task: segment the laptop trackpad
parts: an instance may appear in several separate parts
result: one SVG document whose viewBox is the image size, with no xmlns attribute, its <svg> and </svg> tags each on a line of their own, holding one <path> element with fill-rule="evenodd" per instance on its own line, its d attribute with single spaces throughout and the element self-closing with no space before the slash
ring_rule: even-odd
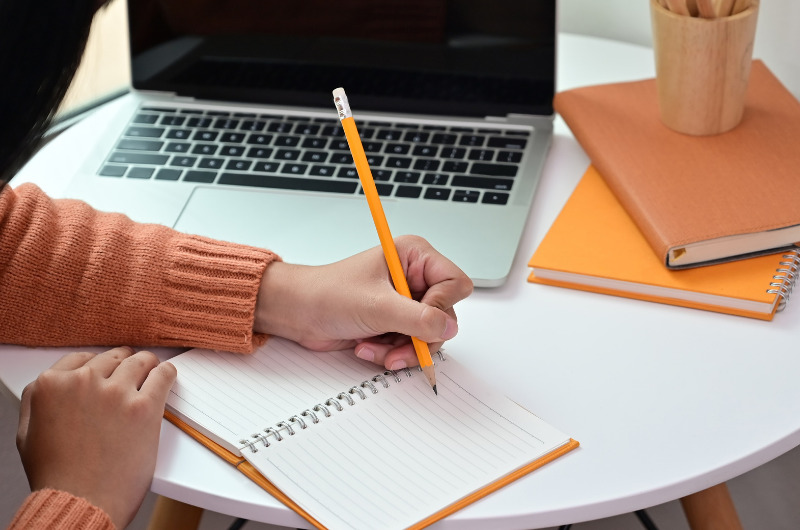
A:
<svg viewBox="0 0 800 530">
<path fill-rule="evenodd" d="M 196 187 L 174 226 L 178 231 L 275 250 L 286 262 L 314 265 L 334 262 L 379 244 L 378 236 L 364 196 L 317 196 L 286 192 L 265 192 L 254 190 Z M 393 207 L 392 201 L 385 201 L 384 208 L 388 213 Z"/>
</svg>

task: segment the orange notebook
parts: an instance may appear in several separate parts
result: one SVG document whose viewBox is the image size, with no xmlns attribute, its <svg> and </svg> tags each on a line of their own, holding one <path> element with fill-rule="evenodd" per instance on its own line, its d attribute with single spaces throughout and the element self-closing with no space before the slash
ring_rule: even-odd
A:
<svg viewBox="0 0 800 530">
<path fill-rule="evenodd" d="M 539 283 L 762 319 L 771 320 L 791 291 L 794 274 L 800 265 L 800 252 L 796 250 L 685 270 L 668 270 L 654 253 L 632 219 L 618 201 L 596 169 L 590 166 L 530 260 L 528 265 L 533 268 L 528 281 Z"/>
<path fill-rule="evenodd" d="M 315 353 L 287 340 L 273 337 L 253 354 L 247 356 L 196 349 L 171 358 L 179 373 L 168 399 L 166 417 L 318 528 L 423 528 L 489 494 L 574 449 L 578 443 L 468 373 L 453 356 L 436 360 L 438 397 L 431 392 L 426 379 L 419 371 L 382 372 L 374 365 L 356 358 L 351 351 Z"/>
<path fill-rule="evenodd" d="M 736 128 L 724 134 L 700 137 L 681 134 L 668 129 L 660 121 L 654 80 L 591 86 L 562 92 L 556 95 L 554 105 L 616 196 L 637 224 L 662 263 L 671 268 L 683 268 L 774 252 L 800 240 L 800 104 L 760 60 L 753 62 L 743 120 Z"/>
</svg>

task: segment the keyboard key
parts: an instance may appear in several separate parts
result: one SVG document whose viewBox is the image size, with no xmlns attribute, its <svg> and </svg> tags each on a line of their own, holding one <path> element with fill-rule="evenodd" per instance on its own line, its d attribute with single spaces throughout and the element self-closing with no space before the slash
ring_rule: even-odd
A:
<svg viewBox="0 0 800 530">
<path fill-rule="evenodd" d="M 241 129 L 246 131 L 259 132 L 263 131 L 266 126 L 266 122 L 257 120 L 247 120 L 242 122 Z"/>
<path fill-rule="evenodd" d="M 430 133 L 419 131 L 410 131 L 406 132 L 402 140 L 406 142 L 419 143 L 423 143 L 427 142 L 430 136 Z"/>
<path fill-rule="evenodd" d="M 351 165 L 354 163 L 351 153 L 335 153 L 331 156 L 330 161 L 331 163 Z"/>
<path fill-rule="evenodd" d="M 218 180 L 218 184 L 223 184 L 269 188 L 341 193 L 350 194 L 354 193 L 358 186 L 356 182 L 327 179 L 298 178 L 266 175 L 244 174 L 223 173 Z"/>
<path fill-rule="evenodd" d="M 476 177 L 457 175 L 452 178 L 451 186 L 456 187 L 465 187 L 486 189 L 502 191 L 510 191 L 514 181 L 510 179 L 506 179 L 483 177 Z"/>
<path fill-rule="evenodd" d="M 199 130 L 194 133 L 193 138 L 194 140 L 199 141 L 211 142 L 216 140 L 219 134 L 219 133 L 215 131 L 205 130 Z"/>
<path fill-rule="evenodd" d="M 299 145 L 301 138 L 296 136 L 279 136 L 275 139 L 274 144 L 275 146 L 286 147 L 294 147 Z"/>
<path fill-rule="evenodd" d="M 273 154 L 273 149 L 269 148 L 257 147 L 252 147 L 247 151 L 246 156 L 252 158 L 268 158 Z"/>
<path fill-rule="evenodd" d="M 402 131 L 389 129 L 380 129 L 376 134 L 376 138 L 380 140 L 396 141 L 400 140 Z"/>
<path fill-rule="evenodd" d="M 259 145 L 267 145 L 272 141 L 273 136 L 268 134 L 251 134 L 247 141 L 248 144 Z"/>
<path fill-rule="evenodd" d="M 449 198 L 451 190 L 444 188 L 439 188 L 429 187 L 425 192 L 424 196 L 426 199 L 441 200 L 446 200 Z"/>
<path fill-rule="evenodd" d="M 485 136 L 479 135 L 469 134 L 471 135 L 463 135 L 458 143 L 463 146 L 478 147 L 482 147 L 485 141 Z"/>
<path fill-rule="evenodd" d="M 336 169 L 335 166 L 323 165 L 314 165 L 309 172 L 309 174 L 314 176 L 331 177 L 334 175 Z"/>
<path fill-rule="evenodd" d="M 99 171 L 99 175 L 103 176 L 114 177 L 122 177 L 128 169 L 128 166 L 122 165 L 106 165 Z"/>
<path fill-rule="evenodd" d="M 337 173 L 337 177 L 342 178 L 355 179 L 359 179 L 358 174 L 356 168 L 345 167 L 341 167 Z"/>
<path fill-rule="evenodd" d="M 522 153 L 518 151 L 499 151 L 497 159 L 499 162 L 514 163 L 519 163 L 522 157 Z"/>
<path fill-rule="evenodd" d="M 412 145 L 408 144 L 390 143 L 385 146 L 384 152 L 388 154 L 403 155 L 409 153 Z"/>
<path fill-rule="evenodd" d="M 527 140 L 523 138 L 513 137 L 490 137 L 488 141 L 488 147 L 493 147 L 507 149 L 522 149 L 527 145 Z"/>
<path fill-rule="evenodd" d="M 412 154 L 416 156 L 429 157 L 436 157 L 440 148 L 438 147 L 427 145 L 421 145 L 419 146 L 415 146 L 412 152 Z"/>
<path fill-rule="evenodd" d="M 394 172 L 392 170 L 380 169 L 372 170 L 373 179 L 377 181 L 387 181 L 391 180 L 391 178 Z"/>
<path fill-rule="evenodd" d="M 460 202 L 477 203 L 480 195 L 480 192 L 472 190 L 455 190 L 454 195 L 452 200 L 455 202 Z"/>
<path fill-rule="evenodd" d="M 452 159 L 463 159 L 466 155 L 466 148 L 446 147 L 442 149 L 440 156 L 443 158 Z"/>
<path fill-rule="evenodd" d="M 522 136 L 526 136 L 526 137 L 530 135 L 529 131 L 525 130 L 510 130 L 505 133 L 509 135 Z"/>
<path fill-rule="evenodd" d="M 160 125 L 173 126 L 182 126 L 186 119 L 184 116 L 168 115 L 163 116 L 159 122 Z"/>
<path fill-rule="evenodd" d="M 109 159 L 109 162 L 115 163 L 130 164 L 159 165 L 165 165 L 170 156 L 166 155 L 162 155 L 138 153 L 132 153 L 115 151 Z"/>
<path fill-rule="evenodd" d="M 383 148 L 384 143 L 377 141 L 368 141 L 368 142 L 361 143 L 366 153 L 380 153 Z"/>
<path fill-rule="evenodd" d="M 368 163 L 371 167 L 375 167 L 383 165 L 384 160 L 383 156 L 374 155 L 370 154 L 371 155 L 367 155 L 367 159 Z"/>
<path fill-rule="evenodd" d="M 244 171 L 249 170 L 253 163 L 252 161 L 241 159 L 232 159 L 227 162 L 225 168 L 229 170 Z"/>
<path fill-rule="evenodd" d="M 158 114 L 138 114 L 133 118 L 132 123 L 141 124 L 155 124 L 158 119 Z"/>
<path fill-rule="evenodd" d="M 423 178 L 423 183 L 429 185 L 440 186 L 446 186 L 449 176 L 441 173 L 427 173 Z"/>
<path fill-rule="evenodd" d="M 281 168 L 281 173 L 287 174 L 300 175 L 304 175 L 309 165 L 305 164 L 292 163 L 288 163 L 284 165 L 282 169 Z"/>
<path fill-rule="evenodd" d="M 455 144 L 457 136 L 454 134 L 441 133 L 437 133 L 432 136 L 431 143 L 436 144 L 450 145 Z"/>
<path fill-rule="evenodd" d="M 171 142 L 166 145 L 165 152 L 176 153 L 185 153 L 189 151 L 191 144 L 186 142 Z"/>
<path fill-rule="evenodd" d="M 227 111 L 209 111 L 206 113 L 210 116 L 227 117 L 231 115 L 231 113 Z"/>
<path fill-rule="evenodd" d="M 223 118 L 215 121 L 212 127 L 218 129 L 230 130 L 234 130 L 238 128 L 240 123 L 240 120 L 231 119 L 227 118 Z"/>
<path fill-rule="evenodd" d="M 210 171 L 201 171 L 194 170 L 190 171 L 187 171 L 182 181 L 188 182 L 211 183 L 215 180 L 217 173 Z"/>
<path fill-rule="evenodd" d="M 196 144 L 191 151 L 194 154 L 211 155 L 215 154 L 218 149 L 218 146 L 214 144 Z"/>
<path fill-rule="evenodd" d="M 152 127 L 130 127 L 125 131 L 125 136 L 148 138 L 157 138 L 161 137 L 165 130 L 164 128 Z"/>
<path fill-rule="evenodd" d="M 159 151 L 165 143 L 161 141 L 143 140 L 122 139 L 117 146 L 118 149 L 128 150 L 149 151 Z"/>
<path fill-rule="evenodd" d="M 343 129 L 339 124 L 333 125 L 325 126 L 322 130 L 321 136 L 334 137 L 343 137 L 344 135 Z"/>
<path fill-rule="evenodd" d="M 480 149 L 471 149 L 469 155 L 468 159 L 478 161 L 490 161 L 493 159 L 495 151 L 494 150 Z"/>
<path fill-rule="evenodd" d="M 193 167 L 198 157 L 180 156 L 176 156 L 171 159 L 170 166 L 183 167 Z"/>
<path fill-rule="evenodd" d="M 447 172 L 461 173 L 466 172 L 469 164 L 466 162 L 447 161 L 443 164 L 442 171 Z"/>
<path fill-rule="evenodd" d="M 224 145 L 220 151 L 220 156 L 230 156 L 237 157 L 244 156 L 245 150 L 245 146 L 231 145 Z"/>
<path fill-rule="evenodd" d="M 348 151 L 349 153 L 349 146 L 346 140 L 335 140 L 333 141 L 332 141 L 329 147 L 330 149 L 342 151 Z"/>
<path fill-rule="evenodd" d="M 452 127 L 451 126 L 450 131 L 455 132 L 470 133 L 474 133 L 475 129 L 474 128 L 464 127 Z"/>
<path fill-rule="evenodd" d="M 222 133 L 220 140 L 221 142 L 230 143 L 240 143 L 244 141 L 245 137 L 245 133 L 232 132 Z"/>
<path fill-rule="evenodd" d="M 328 153 L 321 151 L 308 151 L 303 154 L 302 160 L 308 162 L 326 162 L 328 155 Z"/>
<path fill-rule="evenodd" d="M 203 117 L 193 117 L 188 120 L 187 125 L 188 127 L 199 128 L 207 128 L 211 126 L 213 122 L 213 118 Z"/>
<path fill-rule="evenodd" d="M 170 139 L 187 139 L 191 136 L 192 130 L 190 129 L 172 129 L 167 132 L 166 137 Z"/>
<path fill-rule="evenodd" d="M 156 173 L 155 179 L 162 180 L 168 180 L 177 181 L 180 177 L 182 171 L 173 169 L 162 168 Z"/>
<path fill-rule="evenodd" d="M 306 123 L 297 124 L 293 132 L 297 134 L 309 136 L 316 135 L 320 129 L 320 125 L 314 125 Z"/>
<path fill-rule="evenodd" d="M 277 173 L 278 168 L 280 163 L 274 162 L 256 162 L 253 167 L 253 172 L 270 173 Z"/>
<path fill-rule="evenodd" d="M 422 191 L 422 187 L 418 186 L 403 185 L 399 185 L 395 193 L 395 197 L 414 198 L 419 198 Z"/>
<path fill-rule="evenodd" d="M 484 193 L 481 203 L 493 204 L 504 205 L 508 202 L 509 195 L 506 193 L 488 192 L 488 191 Z"/>
<path fill-rule="evenodd" d="M 302 147 L 312 149 L 324 149 L 328 142 L 328 138 L 316 137 L 311 137 L 309 138 L 305 138 L 302 143 Z"/>
<path fill-rule="evenodd" d="M 472 174 L 508 177 L 514 177 L 518 171 L 518 166 L 514 165 L 496 164 L 474 163 L 469 171 Z M 465 170 L 459 170 L 459 172 L 463 172 Z"/>
<path fill-rule="evenodd" d="M 421 174 L 417 172 L 409 171 L 398 171 L 393 181 L 402 183 L 411 184 L 419 182 Z"/>
<path fill-rule="evenodd" d="M 199 168 L 210 169 L 221 169 L 225 159 L 219 158 L 202 158 L 198 165 Z"/>
<path fill-rule="evenodd" d="M 398 169 L 408 169 L 411 165 L 411 158 L 405 157 L 389 157 L 387 161 L 386 166 L 391 168 Z"/>
<path fill-rule="evenodd" d="M 393 190 L 394 185 L 382 183 L 375 183 L 376 190 L 379 196 L 390 196 Z M 365 195 L 363 189 L 361 189 L 360 192 L 361 195 Z"/>
<path fill-rule="evenodd" d="M 293 124 L 289 122 L 279 121 L 275 121 L 269 123 L 267 127 L 267 131 L 279 133 L 287 133 L 293 128 Z"/>
<path fill-rule="evenodd" d="M 291 161 L 299 159 L 300 155 L 300 151 L 293 149 L 280 149 L 275 153 L 275 158 L 281 160 Z"/>
<path fill-rule="evenodd" d="M 127 178 L 144 179 L 149 179 L 153 174 L 156 168 L 140 167 L 134 167 L 130 169 L 127 175 Z"/>
</svg>

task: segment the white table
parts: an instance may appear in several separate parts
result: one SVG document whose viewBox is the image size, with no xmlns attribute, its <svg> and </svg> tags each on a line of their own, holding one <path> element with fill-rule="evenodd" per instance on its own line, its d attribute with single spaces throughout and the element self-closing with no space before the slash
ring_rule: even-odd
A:
<svg viewBox="0 0 800 530">
<path fill-rule="evenodd" d="M 794 342 L 800 335 L 800 306 L 790 305 L 770 322 L 526 283 L 527 261 L 590 162 L 559 117 L 555 125 L 555 139 L 509 282 L 501 288 L 480 290 L 458 307 L 460 332 L 447 349 L 513 397 L 582 443 L 579 449 L 493 495 L 436 524 L 434 528 L 458 530 L 544 527 L 606 517 L 670 501 L 705 489 L 753 469 L 800 444 L 800 359 Z M 290 527 L 307 527 L 303 520 L 168 422 L 164 422 L 152 490 L 158 494 L 215 511 Z M 654 76 L 651 49 L 601 39 L 564 35 L 559 36 L 558 89 Z M 85 137 L 112 114 L 115 104 L 110 103 L 51 143 L 27 166 L 16 182 L 32 179 L 56 196 L 61 188 L 56 174 L 69 174 L 87 148 Z M 26 383 L 63 353 L 6 347 L 0 354 L 0 378 L 17 397 Z"/>
</svg>

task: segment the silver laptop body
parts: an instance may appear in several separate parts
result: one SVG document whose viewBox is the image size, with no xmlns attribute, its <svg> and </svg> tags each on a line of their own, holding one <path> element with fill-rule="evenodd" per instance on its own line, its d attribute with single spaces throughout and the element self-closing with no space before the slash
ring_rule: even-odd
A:
<svg viewBox="0 0 800 530">
<path fill-rule="evenodd" d="M 181 231 L 273 249 L 287 262 L 307 264 L 331 263 L 380 243 L 346 146 L 330 94 L 338 85 L 346 88 L 392 233 L 422 235 L 482 287 L 499 286 L 508 278 L 552 135 L 555 49 L 555 0 L 522 0 L 430 2 L 358 2 L 352 13 L 327 13 L 321 1 L 316 17 L 338 17 L 332 27 L 299 18 L 291 2 L 278 12 L 254 13 L 252 2 L 229 2 L 230 16 L 194 11 L 188 22 L 180 13 L 180 0 L 156 0 L 171 16 L 137 12 L 143 2 L 129 2 L 133 83 L 109 129 L 98 133 L 92 153 L 69 184 L 65 195 L 85 200 L 98 209 L 125 213 L 136 221 L 166 224 Z M 426 18 L 410 16 L 407 11 L 425 7 Z M 374 23 L 364 21 L 365 11 L 372 15 Z"/>
</svg>

